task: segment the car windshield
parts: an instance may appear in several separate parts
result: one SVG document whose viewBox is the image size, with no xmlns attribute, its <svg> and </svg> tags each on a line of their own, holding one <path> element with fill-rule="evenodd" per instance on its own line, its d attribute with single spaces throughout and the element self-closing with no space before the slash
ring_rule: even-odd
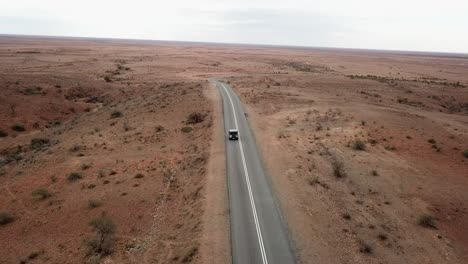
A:
<svg viewBox="0 0 468 264">
<path fill-rule="evenodd" d="M 238 133 L 238 131 L 230 131 L 229 133 L 232 135 L 237 135 Z"/>
</svg>

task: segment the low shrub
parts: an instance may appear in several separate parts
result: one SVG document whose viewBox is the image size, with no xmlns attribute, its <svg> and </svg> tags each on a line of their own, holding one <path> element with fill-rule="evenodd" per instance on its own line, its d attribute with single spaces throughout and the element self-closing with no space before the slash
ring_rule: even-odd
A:
<svg viewBox="0 0 468 264">
<path fill-rule="evenodd" d="M 423 227 L 428 228 L 437 229 L 436 221 L 434 217 L 430 215 L 426 214 L 425 214 L 421 216 L 420 216 L 418 220 L 418 224 Z"/>
<path fill-rule="evenodd" d="M 24 125 L 19 123 L 17 124 L 13 124 L 15 125 L 11 126 L 11 129 L 18 132 L 22 132 L 26 130 Z"/>
<path fill-rule="evenodd" d="M 377 238 L 382 241 L 384 241 L 388 239 L 388 236 L 385 234 L 382 233 L 378 234 Z"/>
<path fill-rule="evenodd" d="M 69 182 L 73 182 L 79 180 L 83 178 L 82 176 L 83 175 L 77 172 L 73 172 L 69 174 L 67 178 Z"/>
<path fill-rule="evenodd" d="M 111 118 L 119 118 L 123 116 L 122 112 L 118 111 L 113 111 L 111 114 Z"/>
<path fill-rule="evenodd" d="M 385 146 L 385 149 L 389 151 L 395 151 L 396 149 L 396 147 L 394 146 Z"/>
<path fill-rule="evenodd" d="M 344 169 L 344 166 L 342 162 L 335 159 L 335 160 L 332 161 L 332 167 L 334 176 L 338 178 L 342 178 L 346 177 L 346 173 Z"/>
<path fill-rule="evenodd" d="M 8 135 L 8 133 L 2 130 L 0 130 L 0 137 L 7 137 Z"/>
<path fill-rule="evenodd" d="M 366 148 L 366 146 L 364 142 L 358 139 L 353 142 L 352 147 L 355 150 L 364 151 Z"/>
<path fill-rule="evenodd" d="M 346 213 L 341 216 L 346 220 L 351 220 L 351 215 L 348 213 Z"/>
<path fill-rule="evenodd" d="M 186 123 L 189 124 L 194 124 L 203 122 L 205 117 L 202 113 L 194 112 L 187 117 L 187 119 Z"/>
<path fill-rule="evenodd" d="M 43 200 L 52 196 L 52 194 L 45 188 L 38 188 L 33 191 L 32 194 L 35 198 L 39 200 Z"/>
<path fill-rule="evenodd" d="M 91 200 L 88 201 L 88 209 L 93 209 L 98 207 L 102 205 L 103 204 L 99 201 L 91 199 Z"/>
<path fill-rule="evenodd" d="M 90 239 L 86 239 L 85 243 L 88 248 L 88 254 L 91 255 L 95 254 L 102 255 L 109 255 L 113 252 L 114 240 L 114 235 L 116 228 L 116 226 L 112 219 L 104 214 L 92 220 L 91 220 L 89 224 L 95 232 L 95 237 Z"/>
<path fill-rule="evenodd" d="M 361 242 L 360 244 L 359 251 L 364 254 L 372 254 L 373 252 L 373 248 L 368 244 L 364 242 Z"/>
<path fill-rule="evenodd" d="M 12 215 L 10 213 L 6 211 L 2 211 L 1 213 L 0 211 L 0 225 L 5 225 L 14 221 L 14 219 Z"/>
<path fill-rule="evenodd" d="M 81 150 L 82 148 L 82 146 L 77 144 L 73 145 L 69 150 L 71 152 L 77 152 Z"/>
<path fill-rule="evenodd" d="M 192 127 L 185 126 L 187 127 L 183 127 L 181 130 L 182 132 L 187 133 L 191 132 L 193 130 Z"/>
<path fill-rule="evenodd" d="M 83 165 L 82 163 L 80 167 L 82 170 L 86 170 L 90 168 L 91 166 L 91 164 L 87 163 L 83 163 Z"/>
<path fill-rule="evenodd" d="M 467 149 L 463 151 L 463 156 L 466 158 L 468 158 L 468 149 Z"/>
<path fill-rule="evenodd" d="M 31 138 L 30 148 L 33 150 L 39 150 L 45 148 L 49 145 L 50 140 L 45 138 L 33 138 L 32 140 Z"/>
</svg>

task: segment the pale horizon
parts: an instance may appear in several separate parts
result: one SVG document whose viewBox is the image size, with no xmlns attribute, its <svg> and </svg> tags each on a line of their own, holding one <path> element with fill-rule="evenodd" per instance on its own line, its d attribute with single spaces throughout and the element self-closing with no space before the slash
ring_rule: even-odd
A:
<svg viewBox="0 0 468 264">
<path fill-rule="evenodd" d="M 312 3 L 302 0 L 289 2 L 260 0 L 254 1 L 241 0 L 234 3 L 227 1 L 202 0 L 195 3 L 190 1 L 178 1 L 169 3 L 137 0 L 130 3 L 123 1 L 102 1 L 96 2 L 85 0 L 78 3 L 69 3 L 53 0 L 38 1 L 20 0 L 2 3 L 0 14 L 0 34 L 66 37 L 73 37 L 196 42 L 305 47 L 381 50 L 456 53 L 468 53 L 468 8 L 468 3 L 456 0 L 449 0 L 442 4 L 437 1 L 413 1 L 409 3 L 399 0 L 389 3 L 364 0 L 350 2 L 335 0 Z"/>
</svg>

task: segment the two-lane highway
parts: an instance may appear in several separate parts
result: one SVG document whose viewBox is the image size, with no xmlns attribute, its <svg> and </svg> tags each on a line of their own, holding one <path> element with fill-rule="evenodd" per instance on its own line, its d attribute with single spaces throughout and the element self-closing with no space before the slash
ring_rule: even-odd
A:
<svg viewBox="0 0 468 264">
<path fill-rule="evenodd" d="M 239 141 L 229 141 L 226 135 L 226 150 L 227 170 L 230 210 L 232 254 L 233 263 L 259 263 L 268 264 L 279 263 L 284 264 L 295 263 L 294 255 L 289 242 L 288 233 L 268 182 L 257 150 L 255 141 L 250 130 L 241 102 L 229 85 L 211 79 L 216 85 L 222 95 L 223 103 L 225 131 L 232 129 L 239 129 Z"/>
</svg>

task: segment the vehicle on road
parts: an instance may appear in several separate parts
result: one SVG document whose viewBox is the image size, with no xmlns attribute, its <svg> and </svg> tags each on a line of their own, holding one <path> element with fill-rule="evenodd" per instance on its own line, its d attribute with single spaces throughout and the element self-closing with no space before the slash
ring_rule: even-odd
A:
<svg viewBox="0 0 468 264">
<path fill-rule="evenodd" d="M 237 129 L 230 129 L 228 134 L 229 136 L 229 140 L 238 140 L 239 136 L 239 133 Z"/>
</svg>

